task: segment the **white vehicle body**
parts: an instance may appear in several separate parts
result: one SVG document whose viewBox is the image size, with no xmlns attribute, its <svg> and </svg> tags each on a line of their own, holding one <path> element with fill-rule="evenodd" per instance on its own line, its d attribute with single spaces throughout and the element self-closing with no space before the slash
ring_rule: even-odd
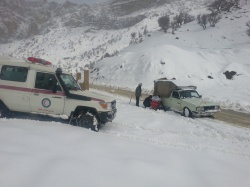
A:
<svg viewBox="0 0 250 187">
<path fill-rule="evenodd" d="M 179 86 L 174 83 L 174 81 L 166 80 L 156 80 L 155 83 L 154 91 L 154 95 L 158 95 L 161 97 L 162 103 L 165 109 L 170 109 L 177 112 L 181 113 L 185 116 L 188 117 L 196 116 L 197 117 L 206 116 L 210 116 L 219 111 L 220 111 L 220 106 L 217 104 L 213 102 L 207 101 L 201 98 L 202 96 L 198 94 L 196 90 L 196 86 Z"/>
<path fill-rule="evenodd" d="M 69 117 L 70 121 L 73 119 L 78 119 L 77 123 L 83 120 L 82 117 L 85 117 L 84 121 L 89 123 L 95 119 L 100 123 L 105 123 L 114 119 L 116 112 L 116 101 L 107 97 L 95 94 L 89 91 L 82 91 L 72 76 L 69 74 L 53 67 L 7 57 L 0 57 L 0 116 L 4 117 L 6 110 L 16 112 L 35 113 L 65 115 Z"/>
</svg>

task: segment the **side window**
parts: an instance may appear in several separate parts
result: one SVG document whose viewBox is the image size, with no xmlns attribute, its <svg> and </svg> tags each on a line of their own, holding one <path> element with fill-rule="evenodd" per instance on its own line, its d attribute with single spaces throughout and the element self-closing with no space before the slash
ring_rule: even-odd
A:
<svg viewBox="0 0 250 187">
<path fill-rule="evenodd" d="M 190 91 L 182 91 L 181 94 L 182 98 L 190 98 L 191 96 L 190 95 Z"/>
<path fill-rule="evenodd" d="M 49 90 L 53 90 L 55 85 L 57 85 L 57 91 L 62 91 L 54 74 L 38 72 L 37 73 L 36 75 L 35 88 Z"/>
<path fill-rule="evenodd" d="M 195 91 L 191 91 L 191 97 L 194 97 L 199 98 L 199 94 Z"/>
<path fill-rule="evenodd" d="M 172 97 L 175 98 L 179 98 L 179 93 L 177 91 L 173 91 Z"/>
<path fill-rule="evenodd" d="M 26 82 L 27 79 L 28 69 L 27 67 L 23 67 L 13 66 L 3 65 L 1 69 L 0 79 L 2 80 L 11 81 L 22 82 Z"/>
</svg>

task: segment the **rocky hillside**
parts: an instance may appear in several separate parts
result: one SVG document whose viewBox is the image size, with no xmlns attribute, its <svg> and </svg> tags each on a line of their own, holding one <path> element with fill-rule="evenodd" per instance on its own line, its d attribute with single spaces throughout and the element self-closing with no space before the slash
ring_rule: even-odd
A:
<svg viewBox="0 0 250 187">
<path fill-rule="evenodd" d="M 64 19 L 66 15 L 72 15 L 69 17 L 73 20 L 67 19 L 63 22 L 63 25 L 67 26 L 68 21 L 72 21 L 71 26 L 79 25 L 81 24 L 73 19 L 75 12 L 80 10 L 83 12 L 87 10 L 89 6 L 85 5 L 77 6 L 78 5 L 68 2 L 63 4 L 59 4 L 54 2 L 47 2 L 47 0 L 41 0 L 28 2 L 25 0 L 0 0 L 0 17 L 1 15 L 0 24 L 0 42 L 3 43 L 9 42 L 18 39 L 22 39 L 31 37 L 35 35 L 44 34 L 48 33 L 52 29 L 58 27 L 61 23 L 60 21 Z"/>
<path fill-rule="evenodd" d="M 131 27 L 140 22 L 148 16 L 148 13 L 170 4 L 178 4 L 184 7 L 181 2 L 182 0 L 178 1 L 168 0 L 134 0 L 130 1 L 118 0 L 114 0 L 107 3 L 93 5 L 92 7 L 85 4 L 78 5 L 68 1 L 62 4 L 54 2 L 49 2 L 46 0 L 35 0 L 31 1 L 23 0 L 0 0 L 0 43 L 4 43 L 11 42 L 17 39 L 25 39 L 37 35 L 45 34 L 50 32 L 50 30 L 56 29 L 61 27 L 76 28 L 87 26 L 89 26 L 98 30 L 103 29 L 107 30 L 116 29 L 121 29 Z M 203 1 L 199 1 L 196 5 L 203 4 Z M 161 14 L 163 12 L 154 12 L 157 14 Z M 194 2 L 190 0 L 184 2 Z"/>
<path fill-rule="evenodd" d="M 78 5 L 68 1 L 63 4 L 52 2 L 45 0 L 10 0 L 0 0 L 0 55 L 10 55 L 17 58 L 26 58 L 29 56 L 34 56 L 46 59 L 53 62 L 72 72 L 79 71 L 86 66 L 92 67 L 98 61 L 104 58 L 117 55 L 130 45 L 143 42 L 145 38 L 150 37 L 153 32 L 159 30 L 158 19 L 164 15 L 168 14 L 171 20 L 182 11 L 195 17 L 200 14 L 208 11 L 207 6 L 213 0 L 180 0 L 176 1 L 164 0 L 112 0 L 106 3 L 89 6 L 85 4 Z M 245 21 L 241 26 L 245 26 Z M 194 24 L 198 24 L 196 20 Z"/>
<path fill-rule="evenodd" d="M 167 3 L 169 3 L 174 0 L 135 0 L 131 1 L 117 0 L 113 0 L 110 4 L 111 7 L 113 12 L 117 15 L 123 16 L 124 15 L 128 15 L 132 13 L 136 12 L 143 9 L 148 9 L 154 7 L 158 7 Z"/>
<path fill-rule="evenodd" d="M 28 38 L 35 35 L 44 34 L 48 33 L 51 29 L 55 29 L 62 26 L 73 28 L 87 26 L 91 26 L 97 29 L 118 29 L 130 27 L 143 20 L 146 17 L 142 15 L 130 16 L 126 18 L 117 19 L 117 16 L 124 16 L 135 12 L 143 8 L 150 8 L 156 5 L 161 5 L 158 3 L 153 3 L 155 0 L 137 0 L 132 3 L 129 1 L 124 3 L 119 1 L 115 1 L 106 4 L 90 6 L 84 4 L 80 5 L 75 4 L 68 1 L 63 4 L 59 4 L 54 2 L 47 2 L 47 0 L 41 0 L 28 2 L 25 0 L 0 0 L 0 42 L 3 43 L 9 42 L 14 40 Z M 165 2 L 165 0 L 161 0 L 161 4 Z"/>
</svg>

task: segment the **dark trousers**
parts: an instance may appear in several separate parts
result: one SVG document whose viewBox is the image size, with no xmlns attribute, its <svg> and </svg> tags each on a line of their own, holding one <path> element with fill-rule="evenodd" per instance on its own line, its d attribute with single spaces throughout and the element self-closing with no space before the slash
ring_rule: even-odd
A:
<svg viewBox="0 0 250 187">
<path fill-rule="evenodd" d="M 139 106 L 139 97 L 136 97 L 136 106 L 140 107 Z"/>
</svg>

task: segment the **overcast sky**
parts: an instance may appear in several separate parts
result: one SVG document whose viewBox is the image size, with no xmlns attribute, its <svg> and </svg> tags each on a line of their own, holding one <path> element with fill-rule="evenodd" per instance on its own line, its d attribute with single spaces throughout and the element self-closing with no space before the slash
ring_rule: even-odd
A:
<svg viewBox="0 0 250 187">
<path fill-rule="evenodd" d="M 68 1 L 80 4 L 85 3 L 85 4 L 89 4 L 90 5 L 95 3 L 107 1 L 105 0 L 68 0 Z M 48 0 L 50 1 L 54 1 L 60 3 L 66 2 L 66 0 Z"/>
</svg>

